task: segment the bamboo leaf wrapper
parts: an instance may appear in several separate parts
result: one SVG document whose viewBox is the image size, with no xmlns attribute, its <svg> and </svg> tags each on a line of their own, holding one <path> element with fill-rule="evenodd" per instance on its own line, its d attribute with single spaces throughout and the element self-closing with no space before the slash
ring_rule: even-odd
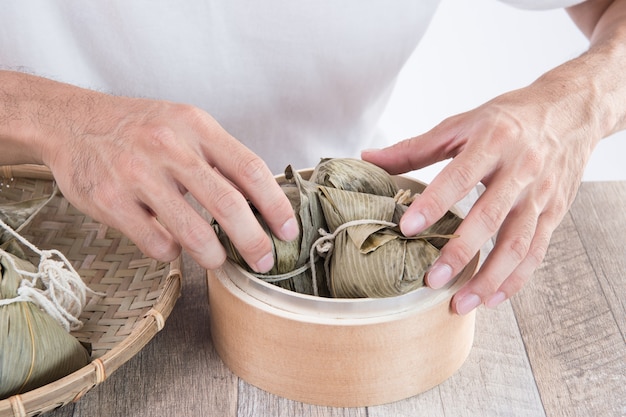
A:
<svg viewBox="0 0 626 417">
<path fill-rule="evenodd" d="M 33 303 L 28 301 L 16 301 L 5 305 L 0 305 L 0 399 L 26 392 L 57 380 L 79 369 L 90 362 L 90 350 L 70 334 L 50 316 Z M 37 268 L 27 260 L 22 248 L 10 232 L 0 228 L 0 301 L 15 299 L 19 294 L 19 289 L 24 277 L 20 271 L 31 273 L 37 272 Z M 0 219 L 13 230 L 18 231 L 34 216 L 49 199 L 42 198 L 16 203 L 0 204 Z M 42 288 L 41 281 L 36 281 L 35 288 Z"/>
<path fill-rule="evenodd" d="M 88 364 L 90 359 L 88 350 L 75 338 L 64 330 L 54 319 L 30 302 L 18 302 L 0 307 L 0 398 L 4 398 L 18 393 L 22 393 L 54 381 Z M 5 255 L 0 258 L 1 279 L 0 284 L 0 299 L 9 299 L 17 296 L 17 289 L 23 277 L 12 267 L 14 263 L 20 269 L 35 272 L 34 266 L 26 261 L 13 256 L 12 262 L 7 258 L 13 255 Z"/>
<path fill-rule="evenodd" d="M 450 212 L 423 233 L 415 237 L 405 237 L 396 225 L 408 207 L 404 202 L 408 194 L 398 188 L 390 175 L 380 168 L 361 160 L 347 158 L 323 159 L 314 169 L 309 180 L 305 180 L 289 166 L 285 172 L 285 182 L 281 186 L 290 200 L 300 223 L 301 237 L 295 242 L 282 242 L 274 236 L 258 213 L 257 218 L 271 238 L 274 246 L 275 266 L 268 274 L 256 276 L 296 292 L 311 294 L 316 282 L 323 290 L 320 294 L 339 298 L 390 297 L 406 293 L 423 286 L 425 273 L 438 256 L 441 249 L 461 222 L 459 217 Z M 251 271 L 230 242 L 226 233 L 214 224 L 231 260 Z M 324 251 L 313 246 L 321 241 L 326 241 Z M 291 273 L 295 274 L 287 280 L 280 278 Z M 310 270 L 305 267 L 314 262 Z M 310 273 L 314 268 L 315 276 Z"/>
</svg>

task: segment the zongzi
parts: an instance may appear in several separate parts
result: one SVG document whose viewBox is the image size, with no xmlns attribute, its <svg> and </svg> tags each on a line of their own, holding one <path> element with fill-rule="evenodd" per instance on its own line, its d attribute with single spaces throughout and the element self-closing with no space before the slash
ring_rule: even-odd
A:
<svg viewBox="0 0 626 417">
<path fill-rule="evenodd" d="M 313 171 L 309 180 L 317 184 L 342 190 L 358 192 L 391 197 L 394 197 L 399 191 L 397 186 L 388 173 L 381 168 L 366 161 L 352 158 L 323 158 L 316 166 Z"/>
<path fill-rule="evenodd" d="M 439 254 L 441 248 L 460 224 L 461 218 L 450 212 L 420 235 L 413 237 L 404 236 L 397 225 L 411 198 L 410 193 L 399 189 L 391 176 L 384 170 L 368 162 L 349 158 L 323 159 L 314 169 L 309 180 L 305 180 L 289 166 L 285 172 L 285 181 L 281 186 L 290 200 L 300 222 L 301 237 L 296 243 L 279 241 L 270 231 L 258 212 L 257 218 L 271 238 L 274 246 L 275 266 L 268 274 L 254 274 L 260 278 L 298 292 L 320 295 L 342 298 L 387 297 L 406 293 L 424 285 L 424 275 Z M 216 222 L 215 226 L 230 259 L 251 271 Z"/>
<path fill-rule="evenodd" d="M 0 399 L 34 389 L 65 376 L 89 363 L 90 359 L 90 346 L 80 342 L 73 336 L 54 318 L 24 295 L 25 290 L 36 292 L 45 290 L 43 281 L 31 279 L 39 273 L 38 269 L 27 260 L 20 242 L 27 242 L 18 233 L 51 198 L 40 198 L 20 202 L 0 204 L 0 275 Z"/>
<path fill-rule="evenodd" d="M 309 251 L 314 242 L 320 237 L 319 230 L 326 227 L 319 201 L 317 186 L 309 181 L 305 181 L 298 172 L 293 171 L 290 165 L 285 169 L 285 182 L 280 185 L 291 203 L 299 224 L 300 237 L 290 242 L 283 241 L 273 235 L 257 210 L 252 207 L 256 217 L 270 238 L 273 246 L 274 264 L 273 268 L 265 274 L 254 274 L 259 278 L 275 284 L 281 287 L 304 294 L 314 294 L 316 291 L 309 266 Z M 238 264 L 248 269 L 249 272 L 254 273 L 245 262 L 219 225 L 215 224 L 220 241 L 226 249 L 228 256 Z M 327 285 L 323 284 L 319 288 L 326 289 Z M 317 282 L 324 281 L 322 276 Z"/>
<path fill-rule="evenodd" d="M 58 324 L 54 319 L 31 302 L 16 302 L 0 307 L 0 399 L 39 387 L 65 376 L 89 363 L 90 351 Z M 0 300 L 11 299 L 18 296 L 18 288 L 22 279 L 15 266 L 21 270 L 36 272 L 35 267 L 28 262 L 8 254 L 2 254 L 0 258 Z"/>
<path fill-rule="evenodd" d="M 334 232 L 344 225 L 349 225 L 336 234 L 327 280 L 332 298 L 390 297 L 408 292 L 424 285 L 424 275 L 432 263 L 438 256 L 439 251 L 427 241 L 428 235 L 423 235 L 418 238 L 406 238 L 391 221 L 396 209 L 396 202 L 390 197 L 340 190 L 322 187 L 320 200 L 330 231 Z M 367 221 L 351 225 L 353 221 L 367 219 Z"/>
</svg>

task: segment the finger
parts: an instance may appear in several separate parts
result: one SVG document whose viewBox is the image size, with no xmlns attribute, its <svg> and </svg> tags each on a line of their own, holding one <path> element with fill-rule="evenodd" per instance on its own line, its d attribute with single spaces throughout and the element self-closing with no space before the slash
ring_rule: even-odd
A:
<svg viewBox="0 0 626 417">
<path fill-rule="evenodd" d="M 264 210 L 263 214 L 277 236 L 286 239 L 291 239 L 298 235 L 297 222 L 289 201 L 265 166 L 254 154 L 229 135 L 209 116 L 202 112 L 194 113 L 196 124 L 187 134 L 191 137 L 199 135 L 211 139 L 186 142 L 177 140 L 177 133 L 168 129 L 160 129 L 153 139 L 170 158 L 165 161 L 167 176 L 158 177 L 158 183 L 148 176 L 151 169 L 136 170 L 135 176 L 144 176 L 136 183 L 144 185 L 141 189 L 141 201 L 146 201 L 173 234 L 180 240 L 183 246 L 194 254 L 204 266 L 210 267 L 216 264 L 213 258 L 223 260 L 223 251 L 209 225 L 201 219 L 175 190 L 187 189 L 218 222 L 250 267 L 260 273 L 266 272 L 272 268 L 274 262 L 271 241 L 254 216 L 246 198 L 239 190 L 250 190 Z M 264 190 L 253 185 L 259 181 L 272 184 L 282 195 L 282 201 L 269 209 L 266 201 L 257 196 Z M 162 189 L 149 190 L 149 184 L 157 184 L 161 187 L 169 185 L 169 202 L 155 200 L 152 196 L 160 196 L 166 191 Z M 252 161 L 259 161 L 257 166 L 265 167 L 263 175 L 256 174 L 263 169 L 251 168 L 252 162 L 247 165 L 239 161 L 246 159 Z M 201 148 L 185 147 L 189 143 L 198 143 Z M 210 150 L 202 149 L 203 143 L 211 146 Z M 276 201 L 276 197 L 270 196 L 269 201 Z M 157 170 L 151 175 L 160 175 Z M 232 167 L 243 167 L 242 171 Z M 220 248 L 217 254 L 213 248 Z M 212 167 L 211 163 L 215 163 L 217 168 Z M 249 176 L 253 179 L 250 186 Z"/>
<path fill-rule="evenodd" d="M 193 168 L 188 167 L 177 174 L 180 180 L 187 184 L 187 188 L 194 196 L 212 215 L 251 268 L 260 273 L 269 271 L 273 265 L 272 243 L 255 217 L 245 197 L 215 170 L 204 162 Z M 179 193 L 176 198 L 172 198 L 167 204 L 153 202 L 161 207 L 155 210 L 171 232 L 181 240 L 181 244 L 200 259 L 203 265 L 214 268 L 223 262 L 223 250 L 212 229 L 186 202 Z M 218 256 L 217 264 L 211 257 Z M 219 257 L 216 251 L 216 246 L 220 249 Z"/>
<path fill-rule="evenodd" d="M 180 253 L 181 247 L 172 235 L 155 217 L 152 211 L 133 191 L 129 192 L 118 184 L 142 184 L 144 177 L 142 169 L 134 170 L 126 177 L 117 170 L 108 171 L 109 176 L 95 185 L 90 185 L 89 194 L 89 199 L 85 199 L 80 193 L 75 193 L 76 187 L 70 180 L 70 185 L 66 187 L 64 175 L 58 175 L 54 178 L 60 178 L 59 186 L 64 194 L 77 209 L 122 232 L 147 256 L 166 262 L 173 261 Z"/>
<path fill-rule="evenodd" d="M 128 174 L 129 182 L 134 190 L 134 196 L 129 198 L 113 190 L 111 186 L 105 185 L 101 186 L 99 195 L 104 201 L 109 200 L 105 206 L 116 208 L 116 217 L 120 216 L 125 225 L 123 229 L 128 234 L 140 235 L 139 241 L 148 241 L 154 239 L 154 244 L 166 240 L 176 245 L 176 253 L 180 253 L 180 247 L 185 248 L 194 259 L 205 268 L 213 269 L 220 266 L 224 262 L 226 254 L 209 223 L 199 215 L 196 211 L 184 198 L 179 184 L 173 179 L 168 171 L 153 170 L 150 165 L 142 165 Z M 141 237 L 141 230 L 144 226 L 147 231 L 152 230 L 160 235 L 155 239 L 149 236 Z M 157 259 L 163 259 L 163 256 L 158 256 Z"/>
<path fill-rule="evenodd" d="M 393 174 L 403 173 L 422 168 L 448 158 L 451 156 L 449 139 L 454 137 L 454 131 L 449 128 L 445 128 L 444 124 L 440 124 L 430 131 L 418 136 L 401 141 L 383 149 L 369 149 L 361 151 L 361 158 L 378 166 Z"/>
<path fill-rule="evenodd" d="M 237 184 L 258 210 L 274 234 L 282 240 L 292 240 L 298 237 L 299 233 L 298 225 L 293 208 L 286 195 L 264 162 L 252 153 L 244 152 L 240 160 L 233 162 L 239 162 Z"/>
<path fill-rule="evenodd" d="M 246 199 L 209 165 L 201 153 L 190 145 L 193 141 L 178 140 L 179 136 L 173 129 L 162 128 L 154 131 L 150 138 L 148 151 L 121 153 L 116 162 L 125 169 L 122 174 L 117 172 L 108 173 L 115 178 L 100 185 L 99 192 L 102 197 L 123 203 L 134 200 L 138 204 L 143 204 L 155 214 L 172 238 L 178 241 L 202 266 L 212 269 L 222 264 L 226 255 L 210 225 L 185 200 L 181 192 L 187 188 L 220 223 L 248 264 L 258 272 L 267 272 L 273 265 L 271 242 L 254 216 Z M 117 192 L 114 186 L 108 184 L 123 184 L 132 190 L 133 196 L 129 199 Z M 150 157 L 157 151 L 169 157 L 155 160 Z M 132 227 L 132 218 L 126 221 L 126 228 Z M 120 207 L 114 203 L 104 207 Z M 189 137 L 195 133 L 187 131 Z"/>
<path fill-rule="evenodd" d="M 400 227 L 405 236 L 412 236 L 419 233 L 442 217 L 451 207 L 471 191 L 489 172 L 492 168 L 492 158 L 488 153 L 476 148 L 460 154 L 446 166 L 442 170 L 425 189 L 421 195 L 417 196 L 403 216 L 400 222 Z M 489 208 L 482 207 L 488 216 L 491 212 Z"/>
<path fill-rule="evenodd" d="M 497 232 L 514 203 L 519 192 L 519 186 L 511 180 L 503 176 L 496 179 L 477 201 L 461 224 L 454 233 L 460 237 L 450 240 L 442 249 L 440 255 L 429 271 L 426 278 L 427 284 L 433 288 L 439 288 L 447 283 L 466 266 L 484 244 L 488 240 Z"/>
<path fill-rule="evenodd" d="M 100 208 L 100 214 L 94 217 L 102 219 L 103 223 L 107 224 L 116 229 L 123 231 L 126 236 L 137 245 L 137 247 L 147 256 L 165 262 L 169 262 L 175 259 L 180 253 L 181 247 L 173 236 L 163 225 L 159 223 L 150 210 L 138 201 L 133 199 L 125 200 L 120 198 L 112 205 L 107 207 L 115 207 L 115 211 L 105 211 Z M 103 208 L 107 204 L 97 204 L 98 207 Z"/>
<path fill-rule="evenodd" d="M 259 211 L 274 234 L 282 240 L 292 240 L 298 237 L 299 233 L 298 224 L 291 204 L 267 166 L 259 157 L 238 141 L 220 128 L 219 133 L 220 137 L 212 145 L 212 155 L 222 155 L 223 157 L 217 158 L 213 157 L 211 161 L 221 174 L 238 187 Z M 202 190 L 195 190 L 191 192 L 196 196 Z"/>
<path fill-rule="evenodd" d="M 517 206 L 511 211 L 498 232 L 496 244 L 478 272 L 455 296 L 453 304 L 459 314 L 466 314 L 477 306 L 465 301 L 470 300 L 481 303 L 502 303 L 504 294 L 496 292 L 527 257 L 536 232 L 539 210 L 534 201 L 527 200 L 523 205 Z"/>
<path fill-rule="evenodd" d="M 526 256 L 520 264 L 515 269 L 504 281 L 493 295 L 485 299 L 485 304 L 487 307 L 494 308 L 517 293 L 530 279 L 543 260 L 547 251 L 553 229 L 551 225 L 540 217 L 538 223 L 537 229 L 531 243 L 530 247 Z"/>
</svg>

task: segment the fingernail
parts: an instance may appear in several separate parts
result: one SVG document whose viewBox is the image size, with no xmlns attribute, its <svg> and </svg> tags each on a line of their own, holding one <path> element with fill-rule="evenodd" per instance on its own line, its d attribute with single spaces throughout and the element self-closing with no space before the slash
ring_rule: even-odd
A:
<svg viewBox="0 0 626 417">
<path fill-rule="evenodd" d="M 434 289 L 438 289 L 441 288 L 445 285 L 451 280 L 452 276 L 452 269 L 449 265 L 445 264 L 435 264 L 429 271 L 426 278 L 428 286 Z"/>
<path fill-rule="evenodd" d="M 497 292 L 493 295 L 485 302 L 485 306 L 489 308 L 494 308 L 496 307 L 506 300 L 507 298 L 506 294 L 504 292 L 498 291 L 500 292 Z"/>
<path fill-rule="evenodd" d="M 406 236 L 413 236 L 417 234 L 423 230 L 425 225 L 426 221 L 425 217 L 420 213 L 411 213 L 413 214 L 404 215 L 401 221 L 400 226 L 402 233 Z"/>
<path fill-rule="evenodd" d="M 481 304 L 481 299 L 478 295 L 470 293 L 461 298 L 457 303 L 456 306 L 457 313 L 460 315 L 464 315 L 470 312 L 476 308 Z"/>
<path fill-rule="evenodd" d="M 283 240 L 290 241 L 296 239 L 299 235 L 299 229 L 298 224 L 295 218 L 291 218 L 282 225 L 281 229 L 281 233 Z"/>
<path fill-rule="evenodd" d="M 256 264 L 254 269 L 259 273 L 265 273 L 272 269 L 274 262 L 274 257 L 272 253 L 268 253 L 259 260 Z"/>
</svg>

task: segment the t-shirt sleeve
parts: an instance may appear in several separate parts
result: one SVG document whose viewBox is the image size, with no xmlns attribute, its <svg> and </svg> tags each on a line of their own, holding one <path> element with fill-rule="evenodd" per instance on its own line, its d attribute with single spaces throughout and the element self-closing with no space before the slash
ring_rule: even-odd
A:
<svg viewBox="0 0 626 417">
<path fill-rule="evenodd" d="M 544 10 L 549 9 L 561 8 L 568 7 L 584 2 L 586 0 L 499 0 L 512 6 L 524 9 Z"/>
</svg>

